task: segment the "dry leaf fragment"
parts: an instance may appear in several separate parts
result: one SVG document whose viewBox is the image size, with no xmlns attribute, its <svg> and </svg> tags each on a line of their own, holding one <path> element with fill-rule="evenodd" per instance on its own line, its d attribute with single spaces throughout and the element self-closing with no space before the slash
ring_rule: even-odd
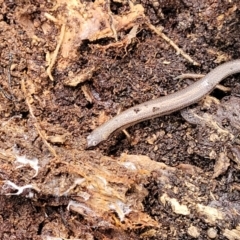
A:
<svg viewBox="0 0 240 240">
<path fill-rule="evenodd" d="M 201 204 L 197 204 L 196 210 L 197 210 L 199 214 L 205 217 L 205 220 L 207 223 L 214 224 L 212 225 L 216 224 L 217 220 L 223 220 L 224 218 L 223 213 L 220 211 L 218 209 L 207 206 L 205 206 Z"/>
<path fill-rule="evenodd" d="M 56 135 L 54 136 L 48 136 L 47 139 L 49 142 L 54 143 L 64 144 L 64 143 L 66 140 L 66 135 Z"/>
<path fill-rule="evenodd" d="M 196 227 L 192 225 L 192 226 L 189 227 L 187 231 L 190 236 L 194 238 L 198 238 L 200 235 L 199 229 Z"/>
<path fill-rule="evenodd" d="M 83 91 L 85 98 L 86 96 L 87 102 L 88 100 L 91 104 L 93 101 L 93 97 L 91 92 L 88 86 L 87 85 L 83 85 L 82 87 L 81 85 L 81 90 Z"/>
<path fill-rule="evenodd" d="M 223 234 L 227 239 L 232 240 L 240 240 L 240 225 L 239 225 L 235 228 L 237 229 L 228 230 L 230 229 L 225 229 L 224 233 Z"/>
<path fill-rule="evenodd" d="M 174 213 L 175 212 L 177 214 L 185 215 L 189 215 L 190 213 L 190 211 L 186 205 L 184 205 L 180 204 L 176 198 L 171 198 L 165 193 L 158 199 L 164 204 L 166 204 L 166 202 L 170 203 L 171 207 Z"/>
<path fill-rule="evenodd" d="M 74 87 L 78 85 L 80 83 L 82 83 L 90 79 L 90 77 L 91 79 L 94 72 L 95 70 L 96 72 L 96 67 L 94 66 L 92 67 L 88 67 L 86 68 L 81 72 L 74 77 L 73 78 L 69 77 L 69 78 L 65 80 L 64 85 Z"/>
<path fill-rule="evenodd" d="M 226 153 L 222 152 L 221 152 L 218 157 L 214 167 L 214 171 L 213 178 L 215 178 L 224 173 L 225 173 L 230 165 L 230 160 L 227 156 Z"/>
</svg>

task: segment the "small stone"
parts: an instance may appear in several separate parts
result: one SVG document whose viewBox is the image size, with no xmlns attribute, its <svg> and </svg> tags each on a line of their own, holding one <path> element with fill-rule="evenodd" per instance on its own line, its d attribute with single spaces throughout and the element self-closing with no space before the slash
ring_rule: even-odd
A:
<svg viewBox="0 0 240 240">
<path fill-rule="evenodd" d="M 208 237 L 212 239 L 216 238 L 217 236 L 217 230 L 213 228 L 209 228 L 207 232 Z"/>
<path fill-rule="evenodd" d="M 200 233 L 197 227 L 193 226 L 192 226 L 188 228 L 188 231 L 187 231 L 190 236 L 194 238 L 198 238 L 200 235 Z"/>
</svg>

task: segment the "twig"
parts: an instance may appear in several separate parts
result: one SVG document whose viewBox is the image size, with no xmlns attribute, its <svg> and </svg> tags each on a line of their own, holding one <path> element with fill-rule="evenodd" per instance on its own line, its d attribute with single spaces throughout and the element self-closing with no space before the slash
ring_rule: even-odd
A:
<svg viewBox="0 0 240 240">
<path fill-rule="evenodd" d="M 21 87 L 24 93 L 26 101 L 26 103 L 29 109 L 29 111 L 31 115 L 34 120 L 34 125 L 37 130 L 37 131 L 43 142 L 47 147 L 52 154 L 56 157 L 57 157 L 56 151 L 55 151 L 47 141 L 46 138 L 40 129 L 39 124 L 38 126 L 38 121 L 33 112 L 32 106 L 31 106 L 30 102 L 34 102 L 33 101 L 32 97 L 28 94 L 27 93 L 24 79 L 22 79 L 21 83 Z"/>
<path fill-rule="evenodd" d="M 51 58 L 50 63 L 47 69 L 47 73 L 49 77 L 52 81 L 54 80 L 51 72 L 52 70 L 52 68 L 56 61 L 57 57 L 60 47 L 62 44 L 64 37 L 66 26 L 66 24 L 62 24 L 61 29 L 61 30 L 58 43 L 55 50 L 54 51 Z"/>
<path fill-rule="evenodd" d="M 10 51 L 9 57 L 9 61 L 8 72 L 7 76 L 8 74 L 8 81 L 9 89 L 11 96 L 11 100 L 13 101 L 17 100 L 16 99 L 13 94 L 12 92 L 11 81 L 11 71 L 12 59 L 12 55 Z"/>
<path fill-rule="evenodd" d="M 186 59 L 194 65 L 196 66 L 200 66 L 200 64 L 192 59 L 190 56 L 181 49 L 169 38 L 160 30 L 151 24 L 151 23 L 148 22 L 146 23 L 148 27 L 152 30 L 158 35 L 171 45 L 177 52 L 178 55 L 179 53 Z"/>
<path fill-rule="evenodd" d="M 1 86 L 0 88 L 0 92 L 2 92 L 3 96 L 9 100 L 13 101 L 12 100 L 11 94 L 10 96 L 7 92 L 6 94 L 6 90 L 5 92 Z"/>
<path fill-rule="evenodd" d="M 1 86 L 0 89 L 0 93 L 1 91 L 4 96 L 6 98 L 11 101 L 15 101 L 16 99 L 13 94 L 12 92 L 11 83 L 11 69 L 12 59 L 12 55 L 10 52 L 9 57 L 9 63 L 7 71 L 8 85 L 10 94 L 8 94 Z"/>
</svg>

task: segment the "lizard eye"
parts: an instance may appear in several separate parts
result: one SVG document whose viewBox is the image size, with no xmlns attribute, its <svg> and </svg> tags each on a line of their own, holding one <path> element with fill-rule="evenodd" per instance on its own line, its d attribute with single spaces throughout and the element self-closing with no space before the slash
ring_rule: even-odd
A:
<svg viewBox="0 0 240 240">
<path fill-rule="evenodd" d="M 91 147 L 93 147 L 97 145 L 99 143 L 95 140 L 91 138 L 93 138 L 90 134 L 87 138 L 87 142 L 88 148 Z"/>
</svg>

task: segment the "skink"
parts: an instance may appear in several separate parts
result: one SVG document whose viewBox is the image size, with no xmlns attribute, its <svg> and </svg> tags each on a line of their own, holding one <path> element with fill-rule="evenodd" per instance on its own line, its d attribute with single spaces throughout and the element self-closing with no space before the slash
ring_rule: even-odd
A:
<svg viewBox="0 0 240 240">
<path fill-rule="evenodd" d="M 87 138 L 87 143 L 88 147 L 92 147 L 97 145 L 101 142 L 107 139 L 111 134 L 115 132 L 126 128 L 140 122 L 150 119 L 169 114 L 176 111 L 180 110 L 188 106 L 197 102 L 212 91 L 219 82 L 230 75 L 240 72 L 240 59 L 225 63 L 217 67 L 210 72 L 204 77 L 200 80 L 185 88 L 175 93 L 139 104 L 124 111 L 103 124 L 95 129 L 91 133 Z"/>
</svg>

